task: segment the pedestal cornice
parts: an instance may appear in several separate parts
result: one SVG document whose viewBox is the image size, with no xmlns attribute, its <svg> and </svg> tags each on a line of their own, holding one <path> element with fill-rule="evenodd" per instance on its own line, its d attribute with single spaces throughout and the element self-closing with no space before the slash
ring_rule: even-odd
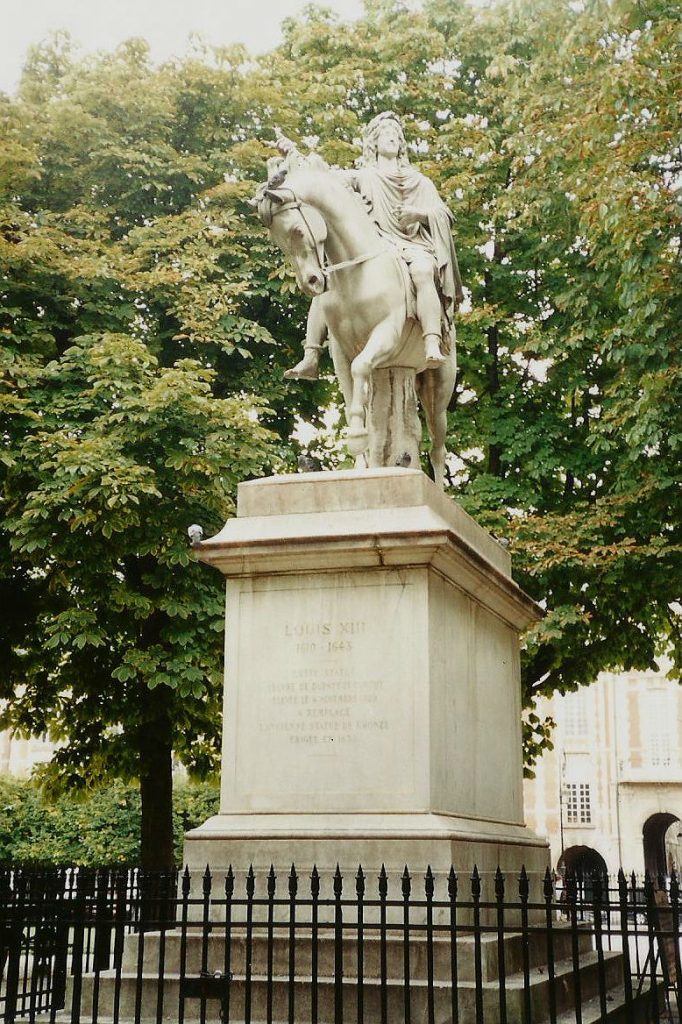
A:
<svg viewBox="0 0 682 1024">
<path fill-rule="evenodd" d="M 385 469 L 360 472 L 317 473 L 271 478 L 239 486 L 239 515 L 228 522 L 220 533 L 196 546 L 197 557 L 221 570 L 227 578 L 307 572 L 324 572 L 364 568 L 409 568 L 430 566 L 449 581 L 519 631 L 543 617 L 543 611 L 511 578 L 509 554 L 461 509 L 418 470 Z"/>
</svg>

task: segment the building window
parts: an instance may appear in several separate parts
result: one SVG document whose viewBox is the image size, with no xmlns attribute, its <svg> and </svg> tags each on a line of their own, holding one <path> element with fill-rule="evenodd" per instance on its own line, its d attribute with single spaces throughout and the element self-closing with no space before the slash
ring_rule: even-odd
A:
<svg viewBox="0 0 682 1024">
<path fill-rule="evenodd" d="M 644 736 L 646 761 L 650 766 L 663 768 L 672 766 L 674 745 L 673 738 L 673 728 L 676 723 L 676 707 L 672 693 L 664 691 L 655 691 L 644 696 L 644 713 L 643 717 L 645 725 Z"/>
<path fill-rule="evenodd" d="M 566 819 L 568 824 L 591 824 L 591 808 L 590 785 L 587 783 L 568 783 L 566 786 L 566 811 L 567 815 Z"/>
<path fill-rule="evenodd" d="M 563 715 L 564 737 L 568 740 L 583 740 L 588 737 L 590 730 L 590 701 L 592 695 L 588 693 L 586 687 L 581 687 L 575 692 L 565 695 L 563 699 Z"/>
</svg>

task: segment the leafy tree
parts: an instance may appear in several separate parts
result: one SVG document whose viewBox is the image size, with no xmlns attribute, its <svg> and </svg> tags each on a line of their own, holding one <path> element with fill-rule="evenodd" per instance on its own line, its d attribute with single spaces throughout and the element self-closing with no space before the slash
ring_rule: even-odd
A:
<svg viewBox="0 0 682 1024">
<path fill-rule="evenodd" d="M 527 696 L 592 681 L 603 668 L 648 668 L 661 645 L 674 646 L 679 676 L 680 533 L 682 521 L 679 487 L 680 295 L 672 280 L 679 266 L 680 206 L 675 196 L 681 167 L 675 124 L 675 58 L 681 15 L 668 4 L 592 4 L 580 11 L 548 9 L 532 28 L 535 41 L 529 53 L 520 46 L 519 31 L 509 31 L 507 53 L 488 66 L 487 79 L 504 82 L 504 95 L 498 95 L 507 170 L 505 184 L 495 195 L 494 247 L 486 283 L 502 283 L 506 266 L 516 279 L 517 302 L 507 284 L 504 307 L 496 300 L 494 323 L 498 343 L 487 385 L 475 387 L 480 413 L 489 417 L 487 460 L 470 471 L 463 491 L 471 509 L 509 535 L 523 584 L 548 606 L 548 617 L 529 638 L 525 678 Z"/>
<path fill-rule="evenodd" d="M 70 741 L 55 752 L 52 767 L 63 783 L 84 784 L 83 765 L 90 780 L 140 777 L 145 861 L 149 867 L 153 850 L 162 865 L 172 856 L 171 811 L 171 752 L 201 772 L 213 764 L 221 701 L 220 652 L 223 612 L 220 582 L 191 560 L 186 535 L 188 521 L 200 521 L 215 532 L 231 509 L 237 478 L 261 473 L 268 457 L 268 433 L 255 419 L 259 407 L 241 398 L 215 398 L 210 391 L 213 374 L 185 358 L 164 369 L 143 343 L 125 335 L 82 336 L 61 358 L 14 379 L 14 429 L 24 427 L 15 443 L 6 479 L 7 529 L 26 576 L 34 580 L 38 593 L 23 624 L 31 643 L 11 647 L 7 684 L 22 687 L 21 699 L 9 706 L 15 728 L 49 733 L 57 741 Z"/>
<path fill-rule="evenodd" d="M 268 63 L 273 83 L 285 83 L 297 115 L 293 130 L 320 138 L 319 148 L 328 159 L 348 163 L 358 151 L 352 140 L 375 112 L 389 105 L 403 116 L 414 157 L 435 181 L 453 211 L 462 273 L 472 304 L 459 315 L 460 372 L 451 417 L 451 448 L 456 454 L 451 491 L 482 523 L 511 542 L 517 574 L 525 588 L 547 605 L 548 617 L 527 639 L 523 690 L 529 710 L 525 739 L 529 762 L 549 741 L 549 727 L 531 709 L 536 695 L 591 682 L 603 668 L 647 668 L 662 645 L 672 647 L 678 676 L 682 667 L 680 601 L 680 288 L 680 160 L 677 85 L 680 9 L 667 1 L 570 4 L 530 0 L 481 9 L 448 0 L 426 0 L 423 12 L 411 12 L 393 0 L 373 0 L 351 31 L 319 13 L 288 25 L 281 61 Z"/>
<path fill-rule="evenodd" d="M 296 414 L 313 421 L 333 386 L 284 385 L 280 369 L 296 360 L 307 306 L 245 203 L 261 173 L 274 126 L 346 167 L 356 158 L 363 123 L 386 106 L 402 114 L 414 160 L 433 178 L 453 211 L 462 274 L 472 300 L 459 317 L 460 372 L 451 414 L 452 492 L 488 529 L 509 538 L 522 585 L 547 604 L 548 616 L 529 638 L 524 671 L 524 698 L 589 682 L 604 668 L 647 666 L 661 643 L 672 644 L 676 673 L 682 663 L 680 596 L 680 222 L 676 75 L 680 9 L 666 0 L 589 0 L 583 5 L 527 0 L 481 8 L 450 0 L 427 0 L 417 13 L 395 0 L 367 0 L 365 16 L 349 27 L 316 7 L 285 24 L 282 46 L 251 63 L 241 48 L 205 52 L 154 70 L 140 41 L 77 66 L 62 39 L 31 55 L 18 97 L 0 104 L 6 142 L 0 169 L 5 461 L 3 559 L 7 566 L 6 717 L 24 729 L 51 728 L 66 741 L 54 767 L 63 779 L 144 774 L 159 753 L 141 751 L 149 736 L 160 737 L 166 765 L 172 744 L 192 764 L 205 767 L 217 733 L 219 582 L 189 561 L 182 530 L 193 519 L 212 530 L 231 511 L 236 481 L 292 459 L 289 437 Z M 531 707 L 525 741 L 530 760 L 549 738 Z"/>
<path fill-rule="evenodd" d="M 547 380 L 562 379 L 567 425 L 577 438 L 558 466 L 563 498 L 545 510 L 536 506 L 514 526 L 515 545 L 525 551 L 524 561 L 542 584 L 552 612 L 531 643 L 530 673 L 545 691 L 582 681 L 611 666 L 648 668 L 660 644 L 672 647 L 678 679 L 682 668 L 679 613 L 682 524 L 679 478 L 682 450 L 679 411 L 682 384 L 679 328 L 682 300 L 678 286 L 682 216 L 678 189 L 682 165 L 676 109 L 678 48 L 682 13 L 677 5 L 654 3 L 589 4 L 571 28 L 570 43 L 553 63 L 547 53 L 536 58 L 529 71 L 530 91 L 524 119 L 510 144 L 526 201 L 519 217 L 522 225 L 541 229 L 537 255 L 541 266 L 552 267 L 552 288 L 541 282 L 547 314 L 536 336 L 540 356 L 553 360 Z"/>
<path fill-rule="evenodd" d="M 292 414 L 275 401 L 270 406 L 250 393 L 276 355 L 268 329 L 241 316 L 241 242 L 229 249 L 230 222 L 237 221 L 234 238 L 241 239 L 241 193 L 225 185 L 220 203 L 207 193 L 219 186 L 224 164 L 211 154 L 191 155 L 189 138 L 178 134 L 177 107 L 187 102 L 186 77 L 150 72 L 143 47 L 133 44 L 91 67 L 75 69 L 63 53 L 30 63 L 17 100 L 4 103 L 2 115 L 10 145 L 2 169 L 2 393 L 0 412 L 6 445 L 2 478 L 4 594 L 9 611 L 2 640 L 4 722 L 19 731 L 48 732 L 62 744 L 52 763 L 53 785 L 94 785 L 113 775 L 140 779 L 142 799 L 142 860 L 149 867 L 172 864 L 171 752 L 199 772 L 214 766 L 219 729 L 222 604 L 220 580 L 191 562 L 185 528 L 194 521 L 215 532 L 233 510 L 236 483 L 278 464 L 280 453 L 267 423 L 291 422 Z M 212 201 L 219 212 L 201 214 Z"/>
</svg>

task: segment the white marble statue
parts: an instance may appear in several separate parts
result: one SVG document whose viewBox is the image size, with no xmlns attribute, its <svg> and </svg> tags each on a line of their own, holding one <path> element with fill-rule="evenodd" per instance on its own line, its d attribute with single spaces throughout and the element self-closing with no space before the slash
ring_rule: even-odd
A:
<svg viewBox="0 0 682 1024">
<path fill-rule="evenodd" d="M 320 352 L 326 337 L 346 406 L 347 440 L 357 466 L 395 464 L 395 452 L 413 451 L 418 460 L 418 425 L 410 407 L 410 394 L 415 392 L 424 410 L 431 439 L 430 457 L 436 481 L 442 485 L 445 466 L 446 409 L 454 386 L 456 372 L 454 314 L 461 297 L 461 284 L 451 232 L 452 218 L 431 181 L 408 163 L 403 132 L 397 115 L 387 111 L 372 119 L 365 132 L 362 168 L 348 171 L 331 170 L 318 156 L 303 158 L 291 141 L 280 136 L 277 146 L 285 159 L 269 161 L 269 182 L 261 188 L 254 202 L 275 243 L 292 259 L 300 288 L 312 298 L 303 359 L 286 376 L 308 378 L 317 377 Z M 390 380 L 382 371 L 391 370 Z"/>
</svg>

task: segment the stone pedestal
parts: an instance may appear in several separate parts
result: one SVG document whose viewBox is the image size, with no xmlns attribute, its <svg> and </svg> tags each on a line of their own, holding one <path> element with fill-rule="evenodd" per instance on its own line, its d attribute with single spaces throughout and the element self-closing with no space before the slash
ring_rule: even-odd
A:
<svg viewBox="0 0 682 1024">
<path fill-rule="evenodd" d="M 525 828 L 523 817 L 518 633 L 542 613 L 511 579 L 509 554 L 417 469 L 377 469 L 268 478 L 240 485 L 237 517 L 198 548 L 198 555 L 227 576 L 227 618 L 221 812 L 186 836 L 185 859 L 191 868 L 267 870 L 271 863 L 282 872 L 292 864 L 355 872 L 359 861 L 369 874 L 385 864 L 389 873 L 400 873 L 407 862 L 416 873 L 430 864 L 436 873 L 470 869 L 517 871 L 523 862 L 534 875 L 548 865 L 547 843 Z"/>
</svg>

